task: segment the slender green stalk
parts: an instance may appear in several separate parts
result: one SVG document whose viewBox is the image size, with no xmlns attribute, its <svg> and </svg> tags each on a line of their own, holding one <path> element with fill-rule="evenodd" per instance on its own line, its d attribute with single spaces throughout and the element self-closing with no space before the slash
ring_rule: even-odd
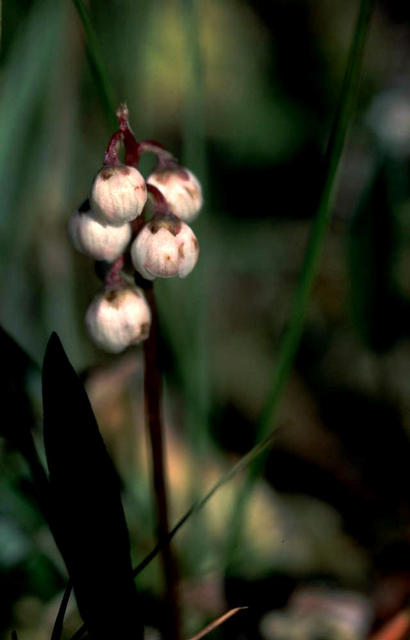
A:
<svg viewBox="0 0 410 640">
<path fill-rule="evenodd" d="M 184 100 L 182 130 L 183 140 L 183 154 L 184 160 L 193 171 L 197 173 L 202 182 L 206 182 L 206 163 L 204 100 L 203 73 L 199 8 L 199 0 L 183 0 L 183 17 L 185 25 L 188 73 L 187 83 L 184 89 Z"/>
<path fill-rule="evenodd" d="M 207 324 L 206 320 L 207 308 L 207 282 L 206 255 L 202 255 L 196 268 L 187 281 L 187 296 L 190 300 L 188 320 L 192 344 L 189 357 L 183 362 L 187 401 L 190 406 L 191 445 L 194 451 L 199 453 L 199 458 L 204 451 L 204 440 L 207 430 L 207 417 L 209 410 L 209 400 Z M 198 177 L 206 194 L 207 170 L 205 136 L 203 76 L 202 54 L 200 43 L 200 21 L 198 13 L 198 0 L 183 0 L 183 17 L 185 24 L 186 40 L 189 69 L 187 81 L 184 92 L 184 102 L 182 127 L 183 141 L 183 161 Z M 206 237 L 206 217 L 203 210 L 196 223 L 201 239 Z"/>
<path fill-rule="evenodd" d="M 373 0 L 362 0 L 351 47 L 340 98 L 328 143 L 324 160 L 324 180 L 323 187 L 305 255 L 299 282 L 296 291 L 290 318 L 279 352 L 278 362 L 270 394 L 258 425 L 258 438 L 264 437 L 273 419 L 282 390 L 289 376 L 297 349 L 299 345 L 313 282 L 316 275 L 324 239 L 328 226 L 341 158 L 349 125 L 351 120 L 359 78 L 364 48 Z"/>
<path fill-rule="evenodd" d="M 299 281 L 295 293 L 289 321 L 280 348 L 276 367 L 270 392 L 265 406 L 257 425 L 257 440 L 264 438 L 268 432 L 273 433 L 276 428 L 274 422 L 282 392 L 288 380 L 301 337 L 313 283 L 318 269 L 322 248 L 328 225 L 337 182 L 338 171 L 354 106 L 359 80 L 364 48 L 373 4 L 373 0 L 361 0 L 340 97 L 324 159 L 323 186 L 305 254 Z M 268 451 L 263 454 L 251 464 L 243 487 L 234 506 L 227 548 L 227 557 L 231 557 L 238 543 L 245 508 L 247 501 L 258 475 L 262 472 L 266 462 Z"/>
<path fill-rule="evenodd" d="M 208 491 L 205 495 L 193 504 L 191 506 L 169 532 L 166 538 L 162 543 L 157 544 L 145 558 L 134 568 L 133 572 L 134 578 L 147 567 L 151 561 L 155 558 L 162 548 L 164 544 L 168 544 L 190 517 L 202 510 L 215 493 L 230 481 L 236 474 L 250 466 L 259 456 L 271 446 L 275 434 L 272 432 L 262 441 L 256 445 L 223 475 L 218 480 Z"/>
<path fill-rule="evenodd" d="M 186 420 L 188 440 L 191 452 L 189 485 L 191 500 L 195 501 L 202 493 L 200 469 L 204 469 L 209 452 L 208 429 L 209 407 L 209 324 L 207 320 L 208 310 L 209 272 L 206 246 L 207 230 L 206 197 L 205 204 L 194 226 L 201 243 L 206 247 L 194 271 L 184 284 L 184 297 L 191 302 L 187 307 L 186 320 L 186 332 L 190 337 L 189 349 L 176 349 L 176 357 L 182 366 L 183 376 L 182 380 L 184 409 Z M 207 167 L 205 133 L 203 54 L 201 44 L 200 0 L 184 0 L 181 4 L 181 15 L 184 22 L 184 37 L 187 77 L 183 92 L 183 105 L 181 126 L 182 132 L 182 151 L 183 163 L 195 173 L 201 182 L 204 193 L 207 194 Z M 187 545 L 191 556 L 191 563 L 200 573 L 207 553 L 208 544 L 207 525 L 205 518 L 197 517 L 191 529 Z M 172 341 L 173 326 L 171 326 L 170 336 Z"/>
<path fill-rule="evenodd" d="M 51 640 L 61 640 L 63 629 L 64 619 L 69 600 L 71 595 L 72 589 L 71 581 L 68 581 L 61 600 L 55 621 L 52 632 Z"/>
<path fill-rule="evenodd" d="M 229 482 L 237 473 L 244 470 L 259 456 L 271 446 L 275 434 L 272 432 L 262 441 L 255 446 L 224 474 L 219 479 L 208 491 L 203 497 L 191 505 L 191 506 L 162 540 L 158 542 L 142 561 L 133 569 L 133 577 L 139 575 L 175 536 L 185 523 L 193 516 L 203 509 L 216 492 Z M 71 640 L 80 640 L 86 631 L 84 623 L 71 638 Z"/>
<path fill-rule="evenodd" d="M 99 91 L 110 131 L 117 129 L 116 108 L 116 102 L 114 97 L 114 93 L 102 60 L 101 50 L 87 10 L 82 1 L 83 0 L 72 0 L 84 28 L 87 54 L 92 72 Z"/>
</svg>

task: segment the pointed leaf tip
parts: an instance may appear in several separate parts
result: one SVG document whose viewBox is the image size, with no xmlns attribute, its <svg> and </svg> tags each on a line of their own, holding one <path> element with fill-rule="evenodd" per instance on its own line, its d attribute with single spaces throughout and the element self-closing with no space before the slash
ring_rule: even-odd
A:
<svg viewBox="0 0 410 640">
<path fill-rule="evenodd" d="M 48 347 L 57 345 L 61 347 L 62 349 L 62 344 L 57 332 L 53 331 L 50 336 L 49 341 L 48 339 L 47 349 Z"/>
<path fill-rule="evenodd" d="M 68 358 L 63 346 L 61 340 L 56 332 L 52 332 L 48 341 L 45 352 L 44 361 L 56 355 L 63 356 L 68 362 Z"/>
</svg>

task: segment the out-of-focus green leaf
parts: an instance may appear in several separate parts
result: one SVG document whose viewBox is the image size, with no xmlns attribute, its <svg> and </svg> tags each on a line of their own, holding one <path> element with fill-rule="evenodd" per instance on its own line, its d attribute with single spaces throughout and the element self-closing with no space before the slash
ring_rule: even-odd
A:
<svg viewBox="0 0 410 640">
<path fill-rule="evenodd" d="M 0 567 L 3 572 L 5 568 L 9 569 L 26 559 L 26 557 L 31 548 L 28 539 L 16 525 L 16 523 L 4 514 L 0 513 Z"/>
<path fill-rule="evenodd" d="M 0 348 L 4 363 L 7 363 L 7 370 L 3 377 L 1 397 L 3 410 L 3 418 L 0 425 L 0 434 L 16 447 L 25 446 L 28 438 L 30 438 L 30 431 L 35 421 L 30 402 L 26 394 L 27 375 L 35 368 L 33 361 L 6 331 L 0 326 Z"/>
<path fill-rule="evenodd" d="M 2 60 L 0 83 L 0 191 L 2 195 L 0 202 L 0 266 L 8 271 L 0 285 L 0 293 L 2 297 L 1 320 L 6 326 L 12 326 L 18 336 L 32 346 L 41 322 L 39 314 L 36 322 L 27 322 L 24 313 L 16 313 L 17 300 L 27 301 L 33 293 L 33 280 L 24 272 L 21 246 L 28 239 L 33 241 L 37 221 L 33 215 L 33 190 L 28 188 L 28 168 L 33 150 L 33 140 L 37 139 L 39 119 L 39 108 L 42 102 L 48 98 L 50 72 L 61 37 L 64 21 L 65 3 L 52 0 L 38 0 L 27 5 L 31 10 L 20 13 L 15 19 L 18 25 L 15 37 L 11 42 Z M 30 201 L 30 208 L 20 207 L 28 197 Z M 43 159 L 37 155 L 36 161 L 40 167 Z M 43 141 L 43 148 L 47 145 L 47 141 Z M 28 210 L 28 216 L 23 214 Z"/>
<path fill-rule="evenodd" d="M 141 614 L 132 574 L 128 533 L 121 501 L 119 480 L 100 434 L 89 400 L 81 383 L 70 363 L 56 334 L 52 334 L 47 348 L 43 368 L 44 437 L 49 473 L 54 512 L 58 529 L 57 541 L 69 571 L 80 612 L 92 638 L 142 638 Z"/>
<path fill-rule="evenodd" d="M 377 167 L 373 180 L 364 194 L 350 225 L 348 237 L 348 260 L 352 315 L 358 330 L 366 345 L 377 352 L 388 350 L 402 333 L 404 325 L 404 317 L 408 315 L 405 303 L 398 293 L 394 277 L 394 264 L 397 252 L 397 234 L 394 207 L 389 186 L 389 176 L 388 161 L 386 160 Z"/>
<path fill-rule="evenodd" d="M 8 443 L 19 450 L 28 464 L 35 487 L 40 508 L 53 528 L 52 518 L 49 505 L 49 493 L 48 480 L 40 459 L 33 439 L 32 428 L 35 423 L 35 418 L 30 401 L 26 393 L 27 379 L 30 373 L 36 369 L 36 365 L 26 353 L 4 329 L 0 327 L 0 346 L 1 352 L 7 365 L 7 374 L 3 376 L 0 395 L 3 409 L 3 419 L 0 424 L 0 436 L 4 437 Z"/>
<path fill-rule="evenodd" d="M 2 77 L 0 103 L 0 184 L 2 195 L 0 210 L 0 227 L 3 231 L 6 223 L 15 223 L 13 216 L 12 199 L 17 188 L 21 189 L 22 175 L 15 170 L 17 162 L 22 162 L 23 158 L 25 137 L 29 134 L 33 116 L 49 73 L 49 63 L 58 38 L 62 15 L 62 3 L 49 1 L 37 2 L 34 6 L 21 30 L 9 57 Z"/>
</svg>

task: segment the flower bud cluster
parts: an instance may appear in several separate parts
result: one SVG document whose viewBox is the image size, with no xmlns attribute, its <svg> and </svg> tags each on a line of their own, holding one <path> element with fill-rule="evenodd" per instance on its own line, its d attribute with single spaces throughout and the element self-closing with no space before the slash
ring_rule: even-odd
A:
<svg viewBox="0 0 410 640">
<path fill-rule="evenodd" d="M 130 223 L 136 219 L 142 212 L 147 199 L 147 190 L 145 180 L 137 169 L 119 164 L 115 166 L 104 166 L 97 174 L 92 184 L 88 207 L 84 206 L 74 213 L 69 223 L 69 231 L 73 244 L 78 251 L 96 260 L 104 260 L 111 263 L 122 254 L 130 241 L 132 233 Z"/>
<path fill-rule="evenodd" d="M 195 235 L 187 223 L 193 220 L 198 214 L 203 202 L 201 187 L 199 182 L 192 172 L 178 165 L 171 154 L 155 143 L 137 143 L 129 127 L 126 108 L 122 107 L 118 112 L 120 128 L 112 137 L 107 148 L 103 167 L 94 178 L 88 200 L 74 213 L 69 222 L 69 232 L 73 245 L 78 251 L 95 260 L 108 263 L 102 292 L 95 297 L 86 314 L 86 326 L 95 343 L 104 350 L 116 353 L 131 345 L 139 343 L 148 338 L 151 320 L 150 308 L 141 289 L 127 283 L 122 273 L 128 251 L 133 267 L 142 279 L 150 282 L 156 278 L 185 277 L 192 271 L 199 257 L 199 246 Z M 140 153 L 147 150 L 157 153 L 158 165 L 145 182 L 137 167 Z M 145 207 L 148 197 L 153 202 L 154 212 L 151 220 L 145 221 Z M 125 164 L 119 162 L 117 148 L 119 142 L 125 145 Z"/>
</svg>

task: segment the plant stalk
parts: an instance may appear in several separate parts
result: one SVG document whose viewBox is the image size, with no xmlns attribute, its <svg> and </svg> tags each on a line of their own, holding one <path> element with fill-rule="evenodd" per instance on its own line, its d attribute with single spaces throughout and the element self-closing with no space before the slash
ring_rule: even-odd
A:
<svg viewBox="0 0 410 640">
<path fill-rule="evenodd" d="M 145 411 L 152 456 L 153 487 L 156 500 L 157 514 L 158 540 L 160 544 L 168 539 L 169 524 L 168 505 L 165 468 L 165 449 L 161 410 L 161 378 L 159 366 L 158 333 L 158 319 L 152 283 L 145 293 L 151 310 L 152 320 L 149 338 L 144 343 L 144 367 L 145 371 L 144 382 Z M 166 621 L 164 637 L 170 640 L 180 640 L 180 614 L 177 584 L 177 569 L 175 560 L 170 544 L 164 544 L 161 549 L 161 555 L 167 594 L 166 611 Z"/>
<path fill-rule="evenodd" d="M 258 443 L 212 486 L 201 499 L 194 503 L 168 534 L 168 518 L 167 507 L 165 512 L 166 518 L 161 518 L 162 525 L 158 543 L 147 556 L 134 570 L 134 576 L 141 572 L 159 552 L 163 553 L 165 567 L 165 557 L 169 552 L 169 542 L 190 517 L 202 509 L 217 491 L 227 483 L 238 472 L 248 467 L 250 471 L 244 490 L 241 494 L 237 514 L 243 513 L 244 504 L 256 478 L 265 465 L 268 450 L 272 444 L 276 428 L 273 422 L 280 397 L 289 376 L 300 340 L 311 290 L 317 270 L 324 238 L 327 230 L 338 170 L 348 128 L 350 123 L 370 16 L 374 0 L 361 0 L 359 15 L 353 39 L 339 103 L 324 159 L 323 186 L 307 249 L 299 282 L 296 291 L 290 319 L 279 352 L 278 361 L 271 388 L 264 410 L 258 423 Z M 102 97 L 103 102 L 107 107 L 110 100 L 108 96 L 112 94 L 103 69 L 99 49 L 94 45 L 96 40 L 94 32 L 90 28 L 90 23 L 81 0 L 73 0 L 85 28 L 90 60 Z M 145 344 L 146 371 L 148 372 L 148 353 L 153 343 L 155 358 L 150 358 L 150 366 L 157 362 L 157 328 L 153 326 L 150 338 Z M 157 401 L 157 413 L 159 430 L 161 437 L 162 476 L 164 479 L 162 434 L 159 407 L 160 392 L 158 386 Z M 153 292 L 146 292 L 150 305 L 154 303 Z M 73 637 L 79 638 L 85 630 L 84 624 Z M 166 573 L 171 577 L 171 585 L 175 585 L 173 570 Z M 156 323 L 155 307 L 151 306 L 154 324 Z M 171 562 L 166 564 L 172 569 L 173 563 L 171 555 Z M 146 403 L 148 381 L 146 375 Z M 155 375 L 159 377 L 157 365 Z M 167 506 L 165 491 L 165 507 Z"/>
</svg>

